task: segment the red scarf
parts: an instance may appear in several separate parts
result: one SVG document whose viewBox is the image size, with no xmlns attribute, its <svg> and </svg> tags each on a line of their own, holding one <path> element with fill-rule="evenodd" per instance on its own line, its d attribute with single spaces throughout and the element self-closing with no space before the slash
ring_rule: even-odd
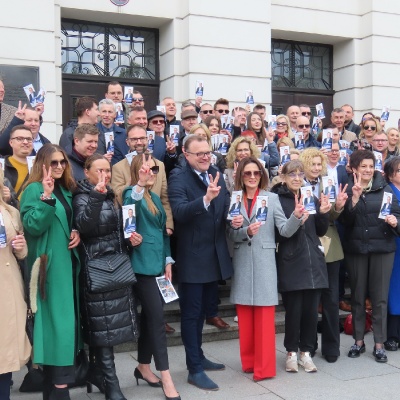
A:
<svg viewBox="0 0 400 400">
<path fill-rule="evenodd" d="M 259 188 L 257 188 L 257 189 L 254 196 L 252 200 L 252 203 L 249 211 L 248 207 L 248 203 L 247 194 L 248 193 L 244 192 L 244 197 L 243 195 L 244 201 L 244 205 L 247 212 L 247 213 L 249 220 L 254 206 L 257 200 L 257 197 L 259 193 Z"/>
</svg>

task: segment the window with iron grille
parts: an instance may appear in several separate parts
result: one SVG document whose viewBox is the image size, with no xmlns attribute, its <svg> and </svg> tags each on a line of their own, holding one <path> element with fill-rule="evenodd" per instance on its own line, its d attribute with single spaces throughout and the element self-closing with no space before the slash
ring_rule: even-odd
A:
<svg viewBox="0 0 400 400">
<path fill-rule="evenodd" d="M 299 89 L 322 90 L 333 91 L 333 47 L 329 45 L 296 42 L 284 40 L 273 39 L 271 51 L 272 79 L 272 87 L 275 89 L 282 88 Z"/>
<path fill-rule="evenodd" d="M 63 19 L 61 25 L 61 36 L 62 72 L 66 74 L 100 76 L 129 79 L 158 80 L 159 76 L 158 31 L 154 29 L 141 28 L 121 26 Z"/>
</svg>

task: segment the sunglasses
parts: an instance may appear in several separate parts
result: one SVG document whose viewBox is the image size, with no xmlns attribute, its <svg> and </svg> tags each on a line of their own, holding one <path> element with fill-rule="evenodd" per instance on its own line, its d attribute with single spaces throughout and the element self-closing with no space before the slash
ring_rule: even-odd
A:
<svg viewBox="0 0 400 400">
<path fill-rule="evenodd" d="M 376 127 L 374 126 L 364 126 L 363 129 L 366 130 L 370 130 L 375 131 L 376 129 Z"/>
<path fill-rule="evenodd" d="M 65 168 L 67 164 L 67 160 L 63 159 L 61 160 L 52 160 L 50 163 L 51 168 L 57 168 L 59 164 L 62 168 Z"/>
<path fill-rule="evenodd" d="M 144 101 L 144 98 L 142 97 L 140 98 L 132 98 L 132 101 L 135 102 L 140 102 Z"/>
<path fill-rule="evenodd" d="M 217 113 L 224 114 L 229 114 L 229 110 L 226 110 L 220 109 L 215 111 L 219 112 Z"/>
<path fill-rule="evenodd" d="M 285 122 L 277 122 L 276 125 L 279 126 L 287 126 L 287 123 Z"/>
<path fill-rule="evenodd" d="M 163 124 L 166 122 L 163 120 L 151 120 L 152 123 L 157 125 L 159 124 Z"/>
<path fill-rule="evenodd" d="M 302 116 L 308 116 L 306 115 L 310 116 L 311 114 L 311 112 L 302 112 L 302 114 L 301 112 Z"/>
<path fill-rule="evenodd" d="M 296 126 L 301 129 L 308 128 L 310 128 L 310 124 L 303 124 Z"/>
<path fill-rule="evenodd" d="M 150 167 L 151 172 L 155 175 L 159 173 L 159 166 L 152 166 L 154 167 Z"/>
<path fill-rule="evenodd" d="M 257 178 L 261 176 L 261 171 L 244 171 L 242 174 L 243 177 L 249 178 L 253 177 Z"/>
<path fill-rule="evenodd" d="M 206 114 L 213 114 L 213 110 L 204 110 L 200 111 L 201 113 Z"/>
</svg>

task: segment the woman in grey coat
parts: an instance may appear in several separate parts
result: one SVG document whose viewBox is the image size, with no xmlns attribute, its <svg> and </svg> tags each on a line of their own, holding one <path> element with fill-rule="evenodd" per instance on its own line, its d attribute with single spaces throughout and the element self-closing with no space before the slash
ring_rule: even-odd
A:
<svg viewBox="0 0 400 400">
<path fill-rule="evenodd" d="M 239 320 L 240 342 L 240 352 L 243 372 L 254 373 L 253 378 L 256 381 L 276 376 L 275 337 L 275 329 L 274 318 L 275 306 L 278 302 L 277 283 L 277 275 L 275 261 L 275 226 L 282 236 L 290 237 L 297 231 L 301 224 L 304 211 L 304 207 L 301 202 L 297 201 L 296 207 L 289 219 L 285 217 L 277 195 L 267 192 L 268 180 L 267 172 L 255 157 L 244 158 L 239 164 L 235 179 L 235 189 L 244 191 L 241 207 L 241 215 L 243 219 L 243 225 L 240 229 L 229 228 L 229 239 L 234 242 L 233 264 L 234 270 L 230 301 L 236 304 Z M 261 222 L 260 213 L 256 206 L 258 196 L 263 196 L 267 204 L 266 211 L 262 205 L 265 222 Z"/>
</svg>

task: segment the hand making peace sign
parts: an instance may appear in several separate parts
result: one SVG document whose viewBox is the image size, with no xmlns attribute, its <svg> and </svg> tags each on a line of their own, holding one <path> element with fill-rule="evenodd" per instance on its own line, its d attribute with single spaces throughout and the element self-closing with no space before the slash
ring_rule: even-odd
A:
<svg viewBox="0 0 400 400">
<path fill-rule="evenodd" d="M 43 189 L 44 193 L 42 194 L 46 197 L 50 197 L 53 192 L 54 188 L 54 179 L 52 176 L 52 170 L 51 166 L 49 166 L 49 170 L 47 171 L 45 166 L 43 163 L 43 177 L 42 181 Z"/>
<path fill-rule="evenodd" d="M 295 208 L 293 214 L 294 212 L 295 217 L 299 219 L 302 218 L 303 215 L 305 211 L 305 208 L 303 204 L 303 197 L 301 194 L 300 198 L 297 194 L 295 197 Z"/>
<path fill-rule="evenodd" d="M 319 212 L 322 214 L 324 214 L 330 211 L 331 207 L 331 204 L 329 200 L 329 195 L 324 195 L 322 192 L 321 194 L 320 203 L 320 207 Z"/>
<path fill-rule="evenodd" d="M 101 193 L 105 193 L 107 192 L 106 181 L 106 174 L 103 170 L 99 170 L 97 171 L 98 177 L 98 182 L 94 189 L 98 192 Z"/>
<path fill-rule="evenodd" d="M 209 174 L 209 178 L 210 182 L 207 188 L 207 192 L 205 196 L 206 200 L 208 204 L 215 198 L 219 195 L 221 188 L 222 187 L 218 186 L 218 182 L 220 175 L 218 171 L 214 179 L 211 174 Z"/>
<path fill-rule="evenodd" d="M 346 190 L 348 186 L 346 183 L 342 190 L 342 186 L 340 183 L 339 188 L 339 192 L 336 199 L 335 206 L 336 211 L 337 211 L 341 210 L 344 206 L 348 198 L 348 196 L 346 192 Z"/>
</svg>

